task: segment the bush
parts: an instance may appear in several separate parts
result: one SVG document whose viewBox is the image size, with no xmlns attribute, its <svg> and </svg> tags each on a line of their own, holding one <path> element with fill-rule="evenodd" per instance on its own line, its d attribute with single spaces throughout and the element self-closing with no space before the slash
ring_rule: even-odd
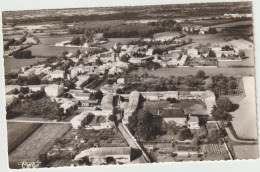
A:
<svg viewBox="0 0 260 172">
<path fill-rule="evenodd" d="M 27 87 L 21 87 L 20 90 L 21 93 L 25 94 L 29 93 L 29 88 Z"/>
<path fill-rule="evenodd" d="M 193 138 L 193 134 L 192 134 L 190 129 L 185 129 L 181 130 L 181 131 L 179 135 L 179 140 L 184 141 L 182 140 L 191 139 Z"/>
</svg>

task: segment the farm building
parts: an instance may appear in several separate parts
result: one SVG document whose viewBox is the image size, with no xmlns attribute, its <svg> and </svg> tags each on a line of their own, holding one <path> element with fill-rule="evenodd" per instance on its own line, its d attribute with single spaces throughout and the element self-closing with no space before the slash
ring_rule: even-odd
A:
<svg viewBox="0 0 260 172">
<path fill-rule="evenodd" d="M 188 128 L 193 129 L 200 129 L 199 122 L 199 120 L 197 116 L 189 116 L 188 119 L 187 124 Z"/>
<path fill-rule="evenodd" d="M 79 100 L 89 100 L 90 94 L 91 93 L 75 93 L 74 98 L 75 98 Z"/>
<path fill-rule="evenodd" d="M 83 125 L 83 124 L 87 122 L 87 117 L 89 113 L 90 112 L 85 112 L 85 111 L 80 114 L 72 118 L 70 122 L 72 125 L 73 129 L 77 129 Z"/>
<path fill-rule="evenodd" d="M 50 75 L 51 79 L 60 78 L 64 78 L 65 72 L 65 71 L 60 70 L 56 70 L 50 73 Z"/>
<path fill-rule="evenodd" d="M 64 87 L 62 86 L 53 84 L 53 85 L 46 86 L 45 88 L 45 92 L 47 96 L 52 97 L 57 97 L 64 93 Z"/>
<path fill-rule="evenodd" d="M 202 94 L 202 99 L 205 103 L 207 108 L 208 115 L 212 116 L 211 115 L 211 113 L 214 105 L 216 105 L 216 99 L 215 94 L 211 91 L 208 90 L 206 91 Z"/>
<path fill-rule="evenodd" d="M 128 117 L 132 115 L 133 112 L 137 109 L 141 94 L 139 93 L 141 92 L 135 91 L 134 91 L 130 93 L 129 97 L 129 101 L 128 106 L 125 111 L 124 115 L 124 119 L 126 123 L 128 121 Z"/>
<path fill-rule="evenodd" d="M 174 98 L 178 99 L 178 91 L 162 91 L 160 92 L 140 92 L 143 97 L 147 100 L 166 100 L 168 98 Z"/>
<path fill-rule="evenodd" d="M 114 97 L 112 93 L 109 93 L 103 97 L 101 103 L 101 107 L 103 111 L 108 111 L 112 113 L 113 109 L 113 97 Z"/>
<path fill-rule="evenodd" d="M 30 90 L 34 92 L 40 91 L 44 89 L 46 85 L 29 85 L 27 86 L 29 89 Z"/>
<path fill-rule="evenodd" d="M 163 109 L 163 111 L 162 112 L 158 111 L 158 114 L 163 117 L 164 122 L 169 123 L 175 122 L 177 126 L 186 126 L 187 124 L 187 117 L 185 115 L 183 110 L 179 108 L 170 108 L 168 109 Z"/>
<path fill-rule="evenodd" d="M 73 159 L 76 160 L 76 161 L 84 158 L 87 157 L 90 163 L 91 163 L 94 165 L 108 164 L 113 162 L 116 163 L 130 163 L 131 159 L 131 148 L 129 147 L 101 147 L 99 148 L 91 148 L 80 152 L 80 154 L 76 155 L 77 156 Z"/>
<path fill-rule="evenodd" d="M 189 56 L 194 57 L 198 56 L 198 49 L 188 49 L 187 53 L 188 53 Z"/>
<path fill-rule="evenodd" d="M 81 106 L 85 106 L 84 107 L 96 105 L 98 104 L 98 100 L 80 100 Z"/>
</svg>

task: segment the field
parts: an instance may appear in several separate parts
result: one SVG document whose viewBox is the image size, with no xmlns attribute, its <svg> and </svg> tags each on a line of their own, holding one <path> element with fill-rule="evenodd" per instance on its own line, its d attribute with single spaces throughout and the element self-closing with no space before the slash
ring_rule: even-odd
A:
<svg viewBox="0 0 260 172">
<path fill-rule="evenodd" d="M 41 124 L 31 123 L 21 123 L 9 122 L 7 123 L 8 139 L 8 152 L 9 154 L 18 146 L 28 137 L 34 132 L 41 126 Z"/>
<path fill-rule="evenodd" d="M 109 43 L 108 41 L 107 43 L 102 45 L 102 47 L 109 49 L 112 47 L 117 43 L 126 44 L 132 41 L 136 41 L 140 39 L 141 38 L 107 38 L 109 39 Z"/>
<path fill-rule="evenodd" d="M 26 50 L 32 50 L 32 55 L 35 56 L 44 56 L 61 56 L 62 54 L 62 52 L 66 51 L 71 52 L 75 54 L 78 48 L 82 53 L 91 49 L 96 49 L 94 48 L 77 47 L 58 47 L 54 46 L 40 45 L 34 45 Z"/>
<path fill-rule="evenodd" d="M 171 105 L 174 107 L 180 107 L 181 109 L 185 109 L 186 111 L 186 113 L 191 114 L 206 115 L 207 113 L 207 111 L 206 106 L 204 102 L 200 100 L 183 100 L 179 103 L 175 103 Z"/>
<path fill-rule="evenodd" d="M 207 112 L 206 108 L 205 103 L 199 100 L 182 100 L 181 102 L 177 103 L 172 103 L 170 106 L 170 102 L 166 101 L 153 102 L 145 102 L 144 107 L 144 109 L 148 110 L 149 112 L 155 114 L 153 115 L 157 115 L 158 114 L 158 110 L 163 110 L 163 108 L 172 107 L 180 108 L 184 110 L 185 108 L 186 112 L 186 113 L 193 114 L 207 114 Z"/>
<path fill-rule="evenodd" d="M 176 68 L 160 68 L 152 71 L 148 71 L 148 74 L 152 74 L 156 76 L 163 77 L 168 77 L 173 75 L 176 76 L 180 76 L 195 75 L 199 70 L 203 70 L 206 74 L 206 75 L 211 76 L 217 75 L 221 73 L 227 76 L 253 76 L 254 74 L 254 68 L 226 68 L 222 67 L 214 68 L 206 68 L 200 67 L 202 68 L 196 67 L 178 67 Z"/>
<path fill-rule="evenodd" d="M 227 151 L 225 148 L 224 144 L 206 144 L 202 146 L 202 149 L 205 153 L 206 151 L 205 160 L 225 160 L 230 159 Z"/>
<path fill-rule="evenodd" d="M 71 40 L 73 36 L 71 35 L 66 35 L 64 36 L 54 36 L 48 37 L 50 36 L 46 37 L 48 36 L 40 36 L 38 37 L 40 41 L 41 44 L 50 45 L 55 45 L 55 43 L 58 43 L 64 41 L 69 41 Z"/>
<path fill-rule="evenodd" d="M 223 24 L 216 25 L 212 26 L 212 28 L 217 27 L 224 27 L 222 28 L 226 27 L 230 27 L 243 26 L 251 25 L 253 22 L 252 20 L 249 20 L 245 21 L 240 21 L 234 22 Z"/>
<path fill-rule="evenodd" d="M 144 109 L 155 115 L 159 114 L 158 113 L 158 110 L 162 110 L 164 108 L 169 107 L 170 103 L 171 102 L 165 101 L 160 101 L 156 102 L 152 101 L 151 102 L 147 101 L 144 103 Z"/>
<path fill-rule="evenodd" d="M 260 156 L 259 155 L 258 145 L 236 145 L 234 146 L 233 147 L 233 148 L 236 160 L 237 159 L 256 159 Z"/>
<path fill-rule="evenodd" d="M 177 32 L 160 32 L 162 33 L 158 33 L 154 34 L 154 38 L 166 36 L 177 36 L 181 35 Z"/>
<path fill-rule="evenodd" d="M 38 62 L 45 61 L 45 58 L 39 58 L 23 59 L 17 59 L 13 57 L 8 57 L 4 58 L 4 67 L 5 73 L 7 73 L 11 71 L 13 69 L 19 69 L 24 66 L 28 66 L 34 64 Z"/>
<path fill-rule="evenodd" d="M 239 102 L 239 109 L 233 112 L 231 112 L 231 114 L 234 118 L 233 117 L 232 125 L 237 135 L 240 139 L 246 139 L 255 140 L 258 138 L 257 129 L 256 105 L 255 88 L 255 78 L 253 77 L 242 77 L 245 91 L 245 98 Z"/>
<path fill-rule="evenodd" d="M 39 156 L 45 154 L 56 142 L 59 139 L 72 127 L 68 125 L 58 124 L 44 124 L 21 144 L 9 155 L 9 162 L 10 168 L 22 168 L 18 166 L 17 167 L 17 163 L 25 160 L 30 162 L 33 161 L 39 160 Z"/>
<path fill-rule="evenodd" d="M 217 43 L 223 41 L 226 37 L 226 39 L 229 38 L 233 38 L 233 36 L 229 34 L 223 33 L 217 33 L 219 34 L 214 34 L 198 35 L 188 35 L 183 38 L 180 39 L 182 40 L 189 41 L 187 40 L 191 38 L 194 41 L 190 44 L 189 44 L 182 46 L 178 47 L 178 49 L 186 48 L 190 47 L 190 46 L 194 48 L 195 47 L 199 46 L 201 44 L 205 45 L 208 44 L 208 43 L 213 45 L 213 43 Z"/>
</svg>

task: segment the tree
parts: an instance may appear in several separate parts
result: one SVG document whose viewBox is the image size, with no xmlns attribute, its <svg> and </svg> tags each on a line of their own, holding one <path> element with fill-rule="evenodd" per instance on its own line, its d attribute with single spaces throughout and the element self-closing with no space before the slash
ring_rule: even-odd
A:
<svg viewBox="0 0 260 172">
<path fill-rule="evenodd" d="M 155 55 L 155 54 L 162 55 L 163 54 L 163 50 L 159 48 L 158 48 L 154 49 L 154 50 L 152 54 Z"/>
<path fill-rule="evenodd" d="M 62 54 L 63 59 L 64 58 L 64 56 L 65 58 L 68 53 L 68 51 L 63 51 Z"/>
<path fill-rule="evenodd" d="M 220 120 L 223 121 L 231 121 L 232 119 L 232 115 L 231 115 L 218 107 L 214 105 L 211 113 L 214 119 L 218 121 Z"/>
<path fill-rule="evenodd" d="M 21 87 L 20 90 L 21 93 L 25 94 L 29 93 L 29 88 L 27 87 Z"/>
<path fill-rule="evenodd" d="M 126 53 L 125 55 L 121 56 L 120 61 L 124 62 L 128 62 L 130 58 Z"/>
<path fill-rule="evenodd" d="M 78 48 L 76 52 L 76 56 L 78 59 L 81 53 L 79 49 Z"/>
<path fill-rule="evenodd" d="M 209 57 L 216 57 L 216 55 L 214 51 L 210 50 L 209 51 Z"/>
<path fill-rule="evenodd" d="M 203 70 L 199 70 L 196 75 L 196 77 L 204 79 L 205 77 L 205 72 Z"/>
<path fill-rule="evenodd" d="M 140 138 L 145 140 L 149 140 L 155 136 L 158 132 L 159 128 L 154 124 L 154 119 L 152 114 L 147 111 L 143 109 L 136 111 L 131 115 L 133 116 L 129 116 L 129 128 L 132 134 Z"/>
<path fill-rule="evenodd" d="M 237 108 L 238 110 L 239 105 L 237 104 L 233 104 L 231 100 L 227 97 L 219 97 L 216 102 L 219 108 L 224 111 L 228 112 L 232 112 L 236 110 Z"/>
<path fill-rule="evenodd" d="M 187 128 L 182 130 L 181 131 L 179 135 L 179 140 L 184 141 L 182 140 L 191 139 L 193 138 L 193 134 L 192 134 L 190 129 Z"/>
<path fill-rule="evenodd" d="M 37 85 L 41 84 L 41 81 L 39 77 L 35 75 L 33 76 L 31 76 L 27 78 L 26 85 Z"/>
<path fill-rule="evenodd" d="M 114 114 L 111 115 L 107 118 L 111 121 L 115 122 L 117 120 L 117 116 Z"/>
<path fill-rule="evenodd" d="M 191 38 L 189 38 L 188 41 L 190 43 L 192 43 L 193 39 Z"/>
</svg>

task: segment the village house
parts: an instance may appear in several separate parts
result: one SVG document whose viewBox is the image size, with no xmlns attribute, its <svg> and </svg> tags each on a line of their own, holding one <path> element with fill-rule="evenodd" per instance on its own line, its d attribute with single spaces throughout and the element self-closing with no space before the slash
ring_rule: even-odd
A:
<svg viewBox="0 0 260 172">
<path fill-rule="evenodd" d="M 188 51 L 187 52 L 190 57 L 194 57 L 198 56 L 198 49 L 191 48 L 193 49 L 188 49 Z"/>
<path fill-rule="evenodd" d="M 114 97 L 112 93 L 109 93 L 103 97 L 101 103 L 101 107 L 103 111 L 107 111 L 111 113 L 113 112 L 113 107 L 114 109 L 113 102 Z"/>
<path fill-rule="evenodd" d="M 83 112 L 76 116 L 71 119 L 70 122 L 72 125 L 73 129 L 79 129 L 81 127 L 87 122 L 88 118 L 87 118 L 89 114 L 89 112 L 83 111 Z"/>
<path fill-rule="evenodd" d="M 164 122 L 168 123 L 172 123 L 173 122 L 177 124 L 175 125 L 182 127 L 187 125 L 187 119 L 186 115 L 185 115 L 183 110 L 179 108 L 170 108 L 166 109 L 162 109 L 164 110 L 162 112 L 158 111 L 158 115 L 162 116 L 162 117 L 164 121 Z"/>
<path fill-rule="evenodd" d="M 189 116 L 188 118 L 187 125 L 189 129 L 200 129 L 199 122 L 199 120 L 197 116 Z"/>
<path fill-rule="evenodd" d="M 74 161 L 77 161 L 82 159 L 86 157 L 91 164 L 94 165 L 108 164 L 112 162 L 119 163 L 124 163 L 122 164 L 130 163 L 131 159 L 131 148 L 129 147 L 102 147 L 98 148 L 92 148 L 85 150 L 81 151 L 74 159 Z"/>
<path fill-rule="evenodd" d="M 92 93 L 86 93 L 82 92 L 84 93 L 75 93 L 74 98 L 76 98 L 78 100 L 89 100 L 90 94 Z"/>
<path fill-rule="evenodd" d="M 64 78 L 65 74 L 65 71 L 60 70 L 56 70 L 50 73 L 50 75 L 51 79 L 62 78 Z"/>
<path fill-rule="evenodd" d="M 45 87 L 45 92 L 47 96 L 52 97 L 57 97 L 63 94 L 64 92 L 64 87 L 59 85 L 53 84 L 54 85 L 49 85 Z"/>
<path fill-rule="evenodd" d="M 98 100 L 80 100 L 80 102 L 81 106 L 85 107 L 94 106 L 98 104 Z"/>
</svg>

